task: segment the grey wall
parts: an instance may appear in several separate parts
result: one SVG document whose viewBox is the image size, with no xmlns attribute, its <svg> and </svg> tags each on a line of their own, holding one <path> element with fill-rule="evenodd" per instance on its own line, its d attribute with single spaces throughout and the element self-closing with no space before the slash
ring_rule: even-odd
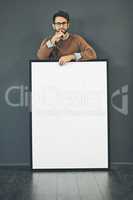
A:
<svg viewBox="0 0 133 200">
<path fill-rule="evenodd" d="M 69 12 L 72 20 L 72 25 L 70 31 L 81 34 L 83 36 L 92 44 L 98 54 L 98 58 L 107 59 L 109 60 L 109 94 L 110 98 L 115 91 L 125 85 L 128 85 L 128 114 L 124 115 L 114 109 L 110 102 L 109 104 L 110 112 L 110 131 L 111 153 L 111 162 L 133 162 L 133 158 L 132 154 L 133 150 L 132 119 L 131 116 L 132 112 L 132 92 L 133 88 L 132 65 L 132 57 L 131 53 L 132 47 L 132 20 L 133 18 L 131 10 L 133 5 L 132 1 L 118 0 L 100 0 L 86 0 L 82 1 L 78 0 L 73 1 L 67 0 L 48 1 L 40 0 L 37 1 L 33 0 L 25 1 L 6 0 L 0 3 L 0 112 L 0 165 L 30 165 L 29 140 L 29 113 L 27 107 L 18 107 L 14 108 L 6 104 L 4 96 L 8 88 L 12 86 L 29 86 L 29 59 L 36 59 L 36 51 L 39 46 L 42 39 L 46 36 L 52 33 L 51 24 L 51 17 L 56 10 L 63 9 Z M 12 102 L 17 102 L 19 99 L 19 93 L 17 90 L 11 94 Z M 121 105 L 121 98 L 119 95 L 115 100 L 115 104 L 120 107 Z"/>
</svg>

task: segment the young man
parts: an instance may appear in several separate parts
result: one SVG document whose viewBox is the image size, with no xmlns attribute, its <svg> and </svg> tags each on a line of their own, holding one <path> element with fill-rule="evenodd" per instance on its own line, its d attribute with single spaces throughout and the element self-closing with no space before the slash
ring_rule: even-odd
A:
<svg viewBox="0 0 133 200">
<path fill-rule="evenodd" d="M 74 61 L 74 60 L 78 61 L 83 60 L 92 60 L 96 59 L 96 53 L 89 43 L 87 43 L 80 35 L 69 33 L 68 31 L 70 24 L 69 14 L 63 11 L 59 11 L 53 15 L 53 22 L 52 26 L 54 31 L 54 34 L 53 35 L 46 38 L 42 41 L 40 46 L 37 52 L 37 55 L 38 59 L 43 60 L 58 60 L 60 65 L 62 65 L 70 61 Z"/>
</svg>

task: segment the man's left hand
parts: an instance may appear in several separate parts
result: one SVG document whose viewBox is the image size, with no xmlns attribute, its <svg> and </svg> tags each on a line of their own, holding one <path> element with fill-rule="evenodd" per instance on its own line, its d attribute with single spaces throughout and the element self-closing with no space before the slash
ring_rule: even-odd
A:
<svg viewBox="0 0 133 200">
<path fill-rule="evenodd" d="M 69 55 L 60 57 L 59 62 L 60 65 L 62 65 L 66 63 L 72 61 L 70 60 L 75 60 L 75 56 L 72 54 L 73 55 Z"/>
</svg>

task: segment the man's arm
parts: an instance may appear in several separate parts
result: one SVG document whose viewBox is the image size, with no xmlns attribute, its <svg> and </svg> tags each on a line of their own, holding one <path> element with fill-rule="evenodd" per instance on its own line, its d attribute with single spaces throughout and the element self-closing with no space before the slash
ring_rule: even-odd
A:
<svg viewBox="0 0 133 200">
<path fill-rule="evenodd" d="M 76 60 L 95 60 L 96 58 L 96 53 L 95 51 L 90 44 L 89 44 L 80 36 L 78 36 L 78 41 L 79 45 L 80 53 L 75 53 Z"/>
<path fill-rule="evenodd" d="M 53 50 L 54 45 L 51 43 L 50 39 L 45 38 L 41 43 L 41 44 L 38 50 L 37 51 L 37 57 L 39 60 L 48 59 L 50 55 Z"/>
<path fill-rule="evenodd" d="M 37 52 L 37 57 L 40 59 L 48 59 L 50 55 L 53 50 L 55 45 L 56 45 L 55 43 L 60 41 L 61 37 L 64 36 L 64 33 L 61 31 L 58 32 L 53 35 L 54 36 L 47 38 L 49 39 L 44 39 L 41 44 L 40 47 Z"/>
</svg>

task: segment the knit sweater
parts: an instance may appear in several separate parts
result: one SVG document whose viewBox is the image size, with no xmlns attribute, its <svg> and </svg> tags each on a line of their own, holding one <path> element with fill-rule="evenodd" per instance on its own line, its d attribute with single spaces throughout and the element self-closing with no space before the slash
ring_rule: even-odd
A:
<svg viewBox="0 0 133 200">
<path fill-rule="evenodd" d="M 52 37 L 52 36 L 49 37 L 44 39 L 41 43 L 39 48 L 37 51 L 37 56 L 39 60 L 59 60 L 60 57 L 72 54 L 77 54 L 78 56 L 76 60 L 92 60 L 96 59 L 96 53 L 95 51 L 89 43 L 85 41 L 85 39 L 79 35 L 75 34 L 69 33 L 69 37 L 65 40 L 60 40 L 55 46 L 49 47 L 48 43 Z"/>
</svg>

